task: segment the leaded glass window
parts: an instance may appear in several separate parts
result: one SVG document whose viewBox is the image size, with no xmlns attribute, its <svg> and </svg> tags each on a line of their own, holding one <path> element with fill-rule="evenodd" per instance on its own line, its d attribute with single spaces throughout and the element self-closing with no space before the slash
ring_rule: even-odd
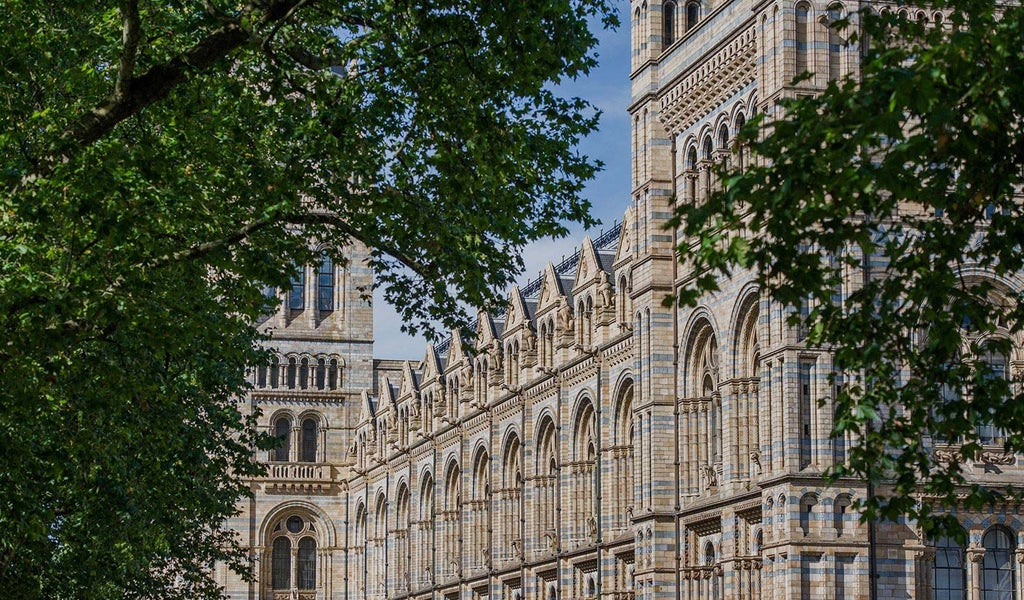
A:
<svg viewBox="0 0 1024 600">
<path fill-rule="evenodd" d="M 963 548 L 952 537 L 942 537 L 935 543 L 935 559 L 933 571 L 933 600 L 964 600 L 965 596 L 966 571 L 965 569 Z"/>
<path fill-rule="evenodd" d="M 289 538 L 285 537 L 279 537 L 273 541 L 272 560 L 272 580 L 271 585 L 274 590 L 285 590 L 290 589 L 291 585 L 290 577 L 291 573 L 291 542 Z"/>
<path fill-rule="evenodd" d="M 985 366 L 984 379 L 988 381 L 1007 378 L 1007 359 L 1004 354 L 995 350 L 990 350 L 981 356 L 980 360 Z M 980 443 L 988 445 L 1002 445 L 1005 437 L 1005 431 L 992 422 L 988 422 L 977 427 L 977 431 Z"/>
<path fill-rule="evenodd" d="M 316 462 L 317 446 L 317 424 L 315 419 L 311 418 L 307 418 L 303 420 L 301 428 L 301 452 L 300 461 L 305 462 Z"/>
<path fill-rule="evenodd" d="M 290 420 L 286 417 L 279 417 L 275 423 L 274 431 L 274 435 L 281 439 L 281 445 L 275 448 L 273 459 L 275 461 L 284 462 L 289 460 L 290 448 L 290 435 L 291 425 Z"/>
<path fill-rule="evenodd" d="M 981 600 L 1015 600 L 1013 551 L 1015 546 L 1012 537 L 1007 531 L 1001 528 L 992 528 L 984 536 L 982 542 L 985 552 L 982 568 L 981 581 Z"/>
<path fill-rule="evenodd" d="M 305 537 L 300 540 L 298 545 L 297 568 L 297 587 L 301 590 L 311 590 L 316 588 L 316 541 L 310 537 Z"/>
<path fill-rule="evenodd" d="M 305 281 L 305 268 L 300 266 L 296 270 L 291 279 L 291 289 L 289 295 L 289 309 L 296 311 L 301 311 L 304 307 Z"/>
<path fill-rule="evenodd" d="M 317 283 L 318 289 L 318 310 L 322 313 L 327 313 L 334 310 L 334 294 L 335 278 L 333 262 L 330 256 L 325 253 L 321 258 L 321 262 L 318 268 L 318 279 Z"/>
</svg>

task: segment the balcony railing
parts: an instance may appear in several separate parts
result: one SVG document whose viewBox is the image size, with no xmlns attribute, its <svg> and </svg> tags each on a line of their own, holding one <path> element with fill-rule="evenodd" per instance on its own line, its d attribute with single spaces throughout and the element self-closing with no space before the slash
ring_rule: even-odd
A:
<svg viewBox="0 0 1024 600">
<path fill-rule="evenodd" d="M 263 478 L 268 493 L 287 494 L 321 494 L 330 492 L 335 481 L 333 469 L 330 464 L 304 463 L 269 463 L 267 473 Z"/>
</svg>

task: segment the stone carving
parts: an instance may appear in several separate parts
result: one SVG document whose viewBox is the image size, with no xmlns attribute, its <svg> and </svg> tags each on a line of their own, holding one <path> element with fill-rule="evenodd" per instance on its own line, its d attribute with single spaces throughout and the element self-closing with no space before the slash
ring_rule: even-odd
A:
<svg viewBox="0 0 1024 600">
<path fill-rule="evenodd" d="M 750 458 L 751 462 L 755 468 L 755 476 L 758 476 L 762 474 L 762 468 L 760 452 L 755 450 L 750 452 Z"/>
<path fill-rule="evenodd" d="M 614 307 L 614 298 L 612 292 L 612 287 L 607 273 L 601 270 L 600 277 L 600 281 L 598 285 L 598 292 L 599 306 L 607 308 L 610 308 Z"/>
<path fill-rule="evenodd" d="M 936 462 L 943 463 L 949 463 L 954 461 L 961 462 L 962 458 L 956 450 L 948 449 L 937 449 L 933 452 L 933 456 Z"/>
<path fill-rule="evenodd" d="M 706 464 L 700 465 L 700 471 L 704 484 L 704 489 L 709 490 L 718 485 L 718 480 L 717 473 L 713 466 Z"/>
<path fill-rule="evenodd" d="M 981 452 L 980 460 L 985 463 L 996 465 L 1011 465 L 1016 463 L 1016 457 L 1013 453 L 1008 453 L 989 451 Z"/>
</svg>

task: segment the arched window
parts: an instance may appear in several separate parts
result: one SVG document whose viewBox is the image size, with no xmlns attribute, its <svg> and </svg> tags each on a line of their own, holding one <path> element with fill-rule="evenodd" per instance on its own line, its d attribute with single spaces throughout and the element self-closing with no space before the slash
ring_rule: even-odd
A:
<svg viewBox="0 0 1024 600">
<path fill-rule="evenodd" d="M 316 588 L 316 541 L 311 537 L 305 537 L 300 540 L 298 545 L 297 566 L 297 586 L 299 590 L 311 590 Z"/>
<path fill-rule="evenodd" d="M 741 114 L 736 117 L 735 126 L 737 137 L 736 152 L 737 156 L 738 168 L 742 170 L 746 167 L 745 146 L 740 141 L 739 135 L 745 124 L 745 118 L 743 114 Z"/>
<path fill-rule="evenodd" d="M 282 416 L 276 420 L 274 428 L 274 435 L 281 440 L 280 445 L 275 448 L 273 458 L 274 461 L 285 462 L 289 460 L 290 456 L 290 442 L 291 422 L 289 418 Z"/>
<path fill-rule="evenodd" d="M 998 379 L 1006 379 L 1008 371 L 1008 361 L 1006 355 L 991 347 L 978 358 L 983 370 L 982 376 L 987 381 Z M 994 424 L 995 414 L 993 420 L 977 426 L 977 432 L 980 443 L 987 445 L 1002 445 L 1006 434 L 1003 429 Z"/>
<path fill-rule="evenodd" d="M 699 2 L 695 0 L 692 0 L 686 3 L 686 30 L 688 31 L 697 25 L 699 20 L 700 6 Z"/>
<path fill-rule="evenodd" d="M 981 600 L 1014 600 L 1015 596 L 1013 555 L 1015 546 L 1012 536 L 1008 531 L 999 527 L 989 529 L 982 539 L 982 544 L 985 550 L 981 578 Z"/>
<path fill-rule="evenodd" d="M 275 592 L 292 592 L 292 598 L 297 591 L 306 591 L 315 590 L 317 586 L 317 533 L 316 528 L 310 520 L 298 515 L 291 515 L 277 523 L 271 533 L 271 575 L 270 588 Z"/>
<path fill-rule="evenodd" d="M 337 359 L 331 359 L 329 364 L 328 373 L 328 389 L 335 390 L 340 387 L 340 376 L 339 363 Z"/>
<path fill-rule="evenodd" d="M 272 389 L 276 389 L 279 385 L 280 369 L 280 364 L 278 356 L 272 357 L 269 369 L 269 385 Z"/>
<path fill-rule="evenodd" d="M 321 254 L 321 260 L 318 270 L 317 286 L 318 292 L 317 308 L 321 315 L 328 314 L 334 310 L 335 273 L 333 263 L 331 257 L 326 253 Z"/>
<path fill-rule="evenodd" d="M 301 311 L 304 307 L 305 281 L 305 266 L 297 266 L 295 272 L 291 279 L 291 289 L 289 295 L 289 299 L 288 306 L 291 311 Z"/>
<path fill-rule="evenodd" d="M 827 19 L 824 23 L 827 29 L 829 66 L 829 78 L 836 81 L 842 75 L 841 54 L 843 42 L 840 33 L 835 24 L 842 19 L 842 7 L 838 4 L 834 4 L 828 7 L 827 15 Z"/>
<path fill-rule="evenodd" d="M 316 462 L 317 448 L 317 422 L 313 417 L 303 419 L 301 427 L 301 447 L 300 462 Z"/>
<path fill-rule="evenodd" d="M 327 368 L 325 359 L 321 358 L 317 360 L 315 384 L 318 390 L 324 390 L 326 383 L 326 372 Z"/>
<path fill-rule="evenodd" d="M 274 590 L 288 590 L 291 586 L 291 543 L 288 537 L 279 537 L 273 541 L 272 558 L 272 580 L 271 585 Z"/>
<path fill-rule="evenodd" d="M 845 528 L 848 517 L 849 510 L 852 503 L 850 496 L 846 494 L 840 494 L 835 500 L 833 506 L 833 517 L 834 527 L 836 531 L 837 537 L 842 537 L 845 532 Z"/>
<path fill-rule="evenodd" d="M 428 392 L 423 397 L 423 406 L 421 413 L 422 425 L 425 433 L 431 433 L 432 429 L 434 413 L 434 409 L 433 392 Z"/>
<path fill-rule="evenodd" d="M 670 1 L 664 3 L 662 12 L 663 16 L 663 47 L 666 48 L 672 44 L 675 40 L 676 6 L 676 2 Z"/>
<path fill-rule="evenodd" d="M 288 361 L 286 372 L 286 387 L 293 390 L 296 386 L 297 380 L 297 360 L 292 356 Z"/>
<path fill-rule="evenodd" d="M 966 587 L 966 573 L 963 547 L 951 537 L 942 537 L 935 543 L 935 557 L 933 569 L 933 596 L 935 600 L 964 600 Z"/>
<path fill-rule="evenodd" d="M 801 2 L 796 5 L 796 76 L 808 71 L 808 65 L 809 43 L 810 39 L 809 30 L 810 26 L 809 19 L 810 6 L 805 2 Z"/>
<path fill-rule="evenodd" d="M 800 525 L 803 535 L 808 536 L 811 532 L 814 508 L 817 504 L 817 499 L 814 495 L 809 493 L 804 495 L 801 499 L 800 504 L 800 516 L 799 514 Z"/>
<path fill-rule="evenodd" d="M 309 368 L 310 366 L 308 358 L 302 358 L 299 371 L 299 388 L 304 389 L 308 388 L 309 378 Z"/>
</svg>

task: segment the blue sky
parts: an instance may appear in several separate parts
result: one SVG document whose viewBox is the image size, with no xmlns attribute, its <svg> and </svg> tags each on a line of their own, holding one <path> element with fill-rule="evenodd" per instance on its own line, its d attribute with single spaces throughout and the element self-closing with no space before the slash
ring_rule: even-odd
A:
<svg viewBox="0 0 1024 600">
<path fill-rule="evenodd" d="M 587 138 L 580 146 L 582 152 L 604 162 L 604 169 L 588 186 L 584 193 L 592 203 L 592 214 L 606 227 L 620 219 L 630 202 L 629 175 L 629 118 L 626 109 L 629 99 L 629 40 L 627 3 L 619 3 L 621 25 L 617 31 L 598 31 L 600 43 L 598 50 L 599 66 L 586 78 L 563 85 L 564 94 L 585 98 L 602 110 L 599 130 Z M 422 359 L 427 340 L 420 338 L 413 338 L 401 332 L 399 320 L 393 308 L 385 303 L 378 290 L 374 297 L 375 358 Z M 526 248 L 523 254 L 525 270 L 520 279 L 521 284 L 537 277 L 548 260 L 557 263 L 563 255 L 568 256 L 587 233 L 593 237 L 601 230 L 600 226 L 589 232 L 577 227 L 566 238 L 541 240 Z"/>
</svg>

